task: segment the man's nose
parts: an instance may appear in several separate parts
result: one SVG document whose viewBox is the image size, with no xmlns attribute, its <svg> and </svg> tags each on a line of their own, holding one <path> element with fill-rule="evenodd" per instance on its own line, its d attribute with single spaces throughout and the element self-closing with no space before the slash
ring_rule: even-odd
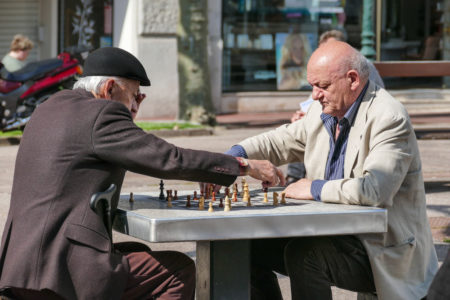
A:
<svg viewBox="0 0 450 300">
<path fill-rule="evenodd" d="M 315 100 L 319 100 L 323 95 L 322 90 L 317 87 L 313 87 L 312 95 L 312 99 Z"/>
</svg>

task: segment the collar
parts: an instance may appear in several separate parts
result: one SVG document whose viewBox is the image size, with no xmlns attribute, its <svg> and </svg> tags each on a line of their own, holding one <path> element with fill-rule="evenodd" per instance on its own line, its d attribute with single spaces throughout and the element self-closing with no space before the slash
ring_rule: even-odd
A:
<svg viewBox="0 0 450 300">
<path fill-rule="evenodd" d="M 359 107 L 361 102 L 364 97 L 369 85 L 369 80 L 368 80 L 363 89 L 356 100 L 350 107 L 347 111 L 344 116 L 339 122 L 342 126 L 346 121 L 348 124 L 352 124 L 356 116 Z M 334 120 L 335 124 L 337 122 L 337 118 L 332 116 L 328 114 L 322 113 L 320 116 L 323 123 L 324 123 L 331 118 L 332 118 L 336 119 Z"/>
</svg>

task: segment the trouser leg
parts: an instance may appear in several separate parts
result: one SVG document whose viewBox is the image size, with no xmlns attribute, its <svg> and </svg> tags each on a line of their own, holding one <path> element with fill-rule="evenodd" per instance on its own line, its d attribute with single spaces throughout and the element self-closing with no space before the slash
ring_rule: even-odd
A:
<svg viewBox="0 0 450 300">
<path fill-rule="evenodd" d="M 290 278 L 292 299 L 332 299 L 331 286 L 336 286 L 341 288 L 358 292 L 375 292 L 375 287 L 371 267 L 367 254 L 362 244 L 359 239 L 353 236 L 331 236 L 327 237 L 315 237 L 295 238 L 286 245 L 284 255 L 287 272 Z"/>
<path fill-rule="evenodd" d="M 159 299 L 163 300 L 176 299 L 194 299 L 195 287 L 195 264 L 192 259 L 182 253 L 173 251 L 143 251 L 141 252 L 132 252 L 124 255 L 128 258 L 130 268 L 130 272 L 126 289 L 122 299 Z"/>
<path fill-rule="evenodd" d="M 5 299 L 17 300 L 15 299 L 26 300 L 63 300 L 63 298 L 59 296 L 55 293 L 53 291 L 47 290 L 40 290 L 42 291 L 33 290 L 18 288 L 12 288 L 8 289 L 8 293 L 5 295 L 9 296 Z M 2 298 L 1 295 L 0 298 Z"/>
<path fill-rule="evenodd" d="M 281 239 L 265 239 L 253 240 L 251 244 L 251 300 L 278 300 L 282 299 L 281 291 L 279 285 L 277 277 L 274 271 L 285 275 L 287 274 L 284 265 L 284 246 L 292 239 L 286 238 Z"/>
</svg>

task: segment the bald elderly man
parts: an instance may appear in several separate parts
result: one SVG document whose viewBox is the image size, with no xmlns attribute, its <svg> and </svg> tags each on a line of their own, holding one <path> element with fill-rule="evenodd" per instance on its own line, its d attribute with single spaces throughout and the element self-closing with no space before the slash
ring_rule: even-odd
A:
<svg viewBox="0 0 450 300">
<path fill-rule="evenodd" d="M 281 294 L 274 271 L 290 276 L 292 299 L 331 299 L 331 285 L 358 292 L 376 293 L 379 299 L 420 299 L 424 297 L 437 269 L 437 261 L 426 213 L 424 186 L 420 156 L 414 131 L 405 108 L 386 91 L 369 80 L 369 69 L 366 59 L 356 50 L 344 42 L 331 41 L 321 46 L 312 54 L 307 67 L 307 78 L 313 89 L 312 96 L 315 101 L 304 118 L 296 122 L 245 140 L 229 149 L 229 154 L 256 159 L 266 159 L 277 165 L 299 161 L 305 163 L 307 177 L 288 186 L 285 191 L 287 197 L 298 199 L 312 199 L 323 202 L 382 207 L 388 210 L 388 229 L 386 233 L 351 236 L 333 236 L 259 240 L 254 241 L 252 245 L 252 299 L 281 299 Z"/>
</svg>

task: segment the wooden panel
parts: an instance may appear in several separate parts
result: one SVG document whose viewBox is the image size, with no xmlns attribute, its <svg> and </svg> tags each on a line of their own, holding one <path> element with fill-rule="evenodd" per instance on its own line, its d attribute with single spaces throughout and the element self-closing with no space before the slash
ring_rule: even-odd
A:
<svg viewBox="0 0 450 300">
<path fill-rule="evenodd" d="M 431 77 L 450 76 L 450 61 L 389 61 L 381 62 L 377 61 L 379 62 L 374 62 L 374 64 L 380 74 L 381 77 Z"/>
</svg>

